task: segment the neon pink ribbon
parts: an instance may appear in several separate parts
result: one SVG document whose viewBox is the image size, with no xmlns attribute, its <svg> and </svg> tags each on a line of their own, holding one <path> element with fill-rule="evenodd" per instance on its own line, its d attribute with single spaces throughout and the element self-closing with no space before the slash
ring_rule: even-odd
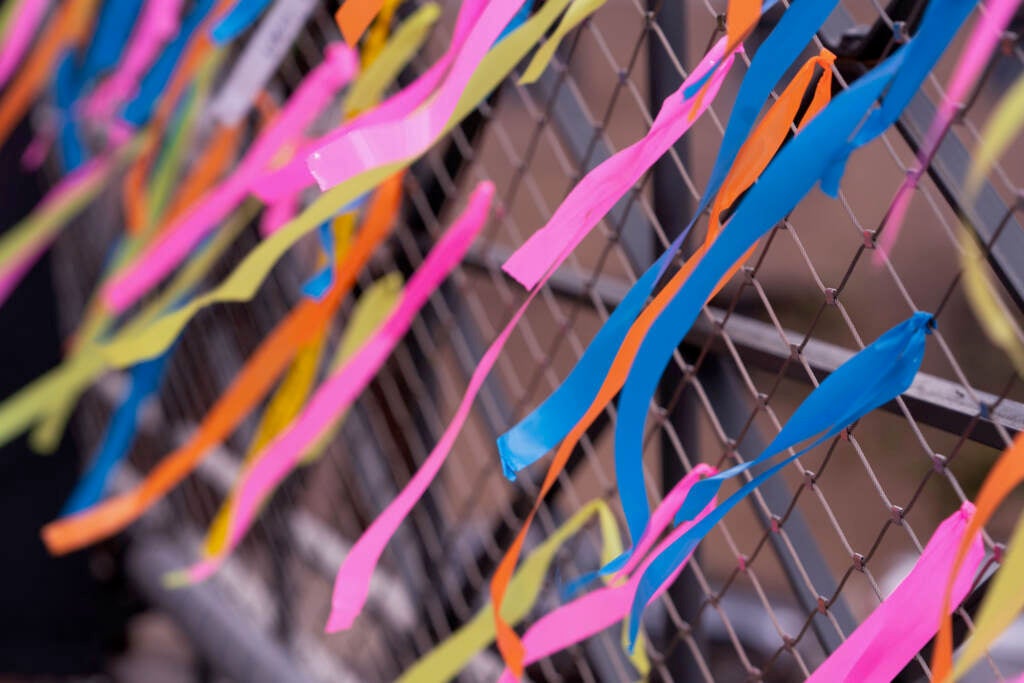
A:
<svg viewBox="0 0 1024 683">
<path fill-rule="evenodd" d="M 48 0 L 23 0 L 16 10 L 14 16 L 10 18 L 11 23 L 0 47 L 0 87 L 6 84 L 21 61 L 36 35 L 43 19 L 46 15 L 49 4 Z"/>
<path fill-rule="evenodd" d="M 360 129 L 403 118 L 419 107 L 436 88 L 448 71 L 455 57 L 461 49 L 482 10 L 485 0 L 465 0 L 460 8 L 450 47 L 440 59 L 412 83 L 377 106 L 303 147 L 289 163 L 279 169 L 270 172 L 255 181 L 252 192 L 264 202 L 271 203 L 287 195 L 299 192 L 313 184 L 313 179 L 307 167 L 307 158 L 319 149 Z"/>
<path fill-rule="evenodd" d="M 246 197 L 254 180 L 262 174 L 280 148 L 301 136 L 302 132 L 355 73 L 357 66 L 355 53 L 341 42 L 328 47 L 324 61 L 305 77 L 284 108 L 268 129 L 261 133 L 233 174 L 209 192 L 196 204 L 176 221 L 132 264 L 112 279 L 103 290 L 104 301 L 115 313 L 121 313 L 154 287 L 179 265 L 207 234 L 231 213 Z"/>
<path fill-rule="evenodd" d="M 656 509 L 636 550 L 618 576 L 622 579 L 639 564 L 639 570 L 633 573 L 625 584 L 605 586 L 573 600 L 546 614 L 528 628 L 521 641 L 525 650 L 524 666 L 561 651 L 623 621 L 629 614 L 638 585 L 646 567 L 715 505 L 713 500 L 696 519 L 683 523 L 659 544 L 651 555 L 643 561 L 643 554 L 669 524 L 692 486 L 703 477 L 716 473 L 713 467 L 702 464 L 696 467 L 676 485 Z M 674 571 L 652 596 L 652 602 L 671 585 L 688 562 L 689 555 Z M 500 683 L 513 683 L 517 680 L 507 667 L 500 679 Z"/>
<path fill-rule="evenodd" d="M 332 632 L 348 628 L 363 608 L 368 593 L 370 578 L 384 549 L 402 522 L 425 492 L 442 467 L 458 435 L 470 412 L 473 402 L 508 338 L 532 301 L 549 277 L 571 252 L 576 243 L 565 244 L 560 253 L 549 259 L 550 269 L 535 282 L 530 295 L 485 352 L 471 377 L 465 393 L 451 421 L 435 447 L 403 490 L 370 526 L 353 547 L 340 568 L 335 580 L 332 607 L 326 630 Z M 702 65 L 712 66 L 715 62 L 706 58 Z M 724 41 L 716 48 L 721 55 Z"/>
<path fill-rule="evenodd" d="M 541 276 L 554 265 L 554 257 L 568 248 L 575 248 L 591 230 L 627 191 L 633 187 L 660 157 L 664 155 L 710 105 L 722 84 L 734 60 L 736 51 L 728 55 L 724 63 L 709 79 L 707 90 L 695 112 L 693 99 L 685 99 L 684 92 L 697 82 L 722 59 L 727 39 L 722 38 L 676 91 L 666 98 L 648 133 L 640 140 L 609 158 L 589 173 L 576 185 L 544 227 L 535 233 L 508 258 L 502 269 L 528 289 L 532 289 Z"/>
<path fill-rule="evenodd" d="M 221 553 L 193 566 L 188 572 L 190 579 L 200 581 L 211 575 L 242 538 L 267 496 L 297 464 L 306 451 L 337 417 L 349 408 L 371 381 L 409 328 L 422 306 L 464 256 L 470 245 L 485 225 L 494 192 L 493 184 L 483 181 L 474 191 L 464 212 L 450 228 L 410 279 L 398 306 L 381 328 L 356 354 L 321 385 L 298 417 L 243 472 L 238 490 L 236 511 L 230 522 L 228 541 Z"/>
<path fill-rule="evenodd" d="M 76 191 L 80 185 L 91 182 L 97 174 L 106 173 L 117 150 L 104 156 L 92 159 L 60 180 L 55 186 L 51 188 L 36 207 L 35 212 L 45 210 L 47 206 L 61 202 L 64 195 Z M 19 258 L 13 261 L 0 270 L 0 305 L 2 305 L 35 263 L 59 235 L 59 231 L 51 230 L 47 235 Z"/>
<path fill-rule="evenodd" d="M 891 681 L 935 635 L 942 608 L 942 583 L 951 572 L 955 556 L 974 510 L 973 504 L 966 502 L 959 510 L 939 525 L 911 572 L 900 584 L 812 675 L 807 683 L 870 683 Z M 953 606 L 959 605 L 969 592 L 977 570 L 985 555 L 980 534 L 973 539 L 966 560 L 957 575 L 953 591 Z"/>
<path fill-rule="evenodd" d="M 177 33 L 183 0 L 147 0 L 121 60 L 114 72 L 94 89 L 92 93 L 80 104 L 86 117 L 96 120 L 109 120 L 117 110 L 134 95 L 143 76 L 166 43 Z"/>
<path fill-rule="evenodd" d="M 928 168 L 955 116 L 977 81 L 1001 40 L 1006 29 L 1021 4 L 1021 0 L 990 0 L 965 46 L 952 76 L 948 87 L 918 155 L 917 167 L 909 172 L 895 194 L 873 262 L 879 265 L 890 254 L 906 217 L 912 196 L 912 190 L 916 188 L 923 173 Z"/>
<path fill-rule="evenodd" d="M 362 126 L 317 150 L 307 158 L 309 169 L 323 191 L 370 169 L 418 156 L 434 145 L 454 111 L 467 85 L 480 62 L 518 11 L 524 0 L 493 0 L 487 4 L 456 57 L 446 78 L 430 102 L 409 115 L 397 120 L 387 121 L 371 126 Z"/>
</svg>

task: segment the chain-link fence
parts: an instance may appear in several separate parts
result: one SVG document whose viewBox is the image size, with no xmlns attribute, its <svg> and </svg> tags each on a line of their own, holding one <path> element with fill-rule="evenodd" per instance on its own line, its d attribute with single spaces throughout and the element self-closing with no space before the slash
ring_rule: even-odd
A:
<svg viewBox="0 0 1024 683">
<path fill-rule="evenodd" d="M 494 180 L 499 208 L 469 257 L 431 300 L 321 460 L 295 473 L 275 496 L 233 559 L 208 586 L 165 600 L 190 627 L 207 656 L 228 661 L 234 648 L 218 627 L 249 630 L 261 648 L 273 644 L 297 680 L 391 680 L 481 608 L 495 567 L 537 495 L 537 468 L 510 484 L 503 478 L 493 441 L 556 386 L 636 277 L 687 223 L 708 175 L 745 65 L 739 62 L 707 114 L 583 243 L 537 299 L 505 348 L 441 476 L 385 553 L 365 613 L 348 633 L 323 636 L 332 581 L 347 547 L 398 492 L 441 434 L 481 353 L 525 296 L 499 269 L 505 255 L 543 224 L 584 172 L 644 134 L 660 104 L 723 30 L 724 0 L 610 0 L 568 38 L 540 83 L 523 87 L 510 78 L 406 177 L 402 225 L 359 280 L 362 287 L 391 269 L 412 272 L 477 179 Z M 1015 34 L 1010 36 L 921 181 L 900 241 L 883 266 L 872 264 L 873 243 L 895 189 L 911 167 L 961 43 L 953 44 L 895 129 L 851 159 L 838 201 L 814 192 L 761 242 L 752 260 L 706 308 L 665 377 L 644 446 L 648 490 L 654 500 L 699 461 L 721 467 L 757 454 L 814 384 L 868 342 L 915 310 L 933 311 L 938 321 L 920 376 L 904 396 L 795 462 L 713 530 L 673 588 L 650 609 L 646 623 L 654 678 L 679 681 L 802 680 L 845 638 L 905 573 L 940 520 L 974 495 L 988 466 L 1024 422 L 1024 396 L 1007 360 L 980 335 L 960 287 L 956 212 L 965 211 L 1016 309 L 1024 302 L 1024 248 L 1015 154 L 994 173 L 975 207 L 960 206 L 962 180 L 982 122 L 1005 86 L 1020 73 L 1022 51 Z M 314 250 L 300 245 L 276 269 L 253 303 L 220 307 L 197 318 L 177 346 L 157 409 L 148 413 L 127 474 L 147 471 L 192 430 L 255 346 L 300 296 L 301 281 L 312 271 Z M 254 416 L 133 533 L 136 578 L 160 601 L 157 573 L 194 558 L 200 538 L 238 474 L 240 458 L 256 424 Z M 847 0 L 833 15 L 816 41 L 835 52 L 838 88 L 859 76 L 913 31 L 925 1 Z M 585 501 L 600 495 L 616 509 L 609 409 L 584 438 L 539 517 L 530 544 L 545 537 Z M 109 197 L 67 232 L 55 248 L 67 330 L 76 322 L 104 257 L 97 234 L 117 231 L 117 197 Z M 530 680 L 625 680 L 634 677 L 615 628 L 527 669 Z M 281 98 L 337 36 L 328 2 L 318 9 L 270 90 Z M 594 530 L 561 550 L 535 614 L 558 604 L 558 585 L 598 566 L 598 537 Z M 113 374 L 85 397 L 76 423 L 84 446 L 99 439 L 120 379 Z M 424 68 L 447 47 L 457 2 L 446 1 L 442 21 L 410 72 Z M 994 650 L 980 681 L 1024 670 L 1024 655 L 1008 646 Z M 493 680 L 501 666 L 492 649 L 479 655 L 463 673 L 465 680 Z M 984 539 L 992 559 L 1015 517 L 1008 513 L 991 524 Z M 251 228 L 210 278 L 214 282 L 258 240 Z M 209 598 L 241 618 L 187 620 Z M 750 55 L 788 3 L 778 3 L 746 46 Z M 926 652 L 899 677 L 909 682 L 926 676 Z M 958 617 L 967 622 L 986 585 L 981 580 Z"/>
</svg>

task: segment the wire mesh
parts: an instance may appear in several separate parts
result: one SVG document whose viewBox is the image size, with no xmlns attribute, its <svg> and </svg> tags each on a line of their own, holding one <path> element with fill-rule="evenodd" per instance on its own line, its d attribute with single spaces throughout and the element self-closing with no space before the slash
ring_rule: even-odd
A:
<svg viewBox="0 0 1024 683">
<path fill-rule="evenodd" d="M 653 118 L 652 99 L 675 88 L 722 29 L 723 1 L 653 2 L 611 0 L 567 39 L 541 83 L 525 87 L 510 79 L 406 177 L 403 224 L 360 279 L 361 288 L 391 269 L 411 272 L 478 179 L 496 182 L 499 208 L 467 261 L 432 299 L 319 462 L 300 469 L 276 494 L 234 558 L 214 581 L 260 628 L 274 634 L 312 674 L 324 680 L 391 680 L 485 604 L 491 573 L 536 495 L 538 470 L 529 470 L 513 486 L 502 477 L 493 441 L 563 379 L 623 292 L 679 228 L 667 207 L 685 215 L 705 184 L 747 57 L 743 56 L 714 104 L 675 150 L 588 237 L 525 317 L 499 360 L 441 476 L 385 553 L 365 614 L 346 634 L 322 636 L 333 574 L 346 548 L 401 488 L 444 430 L 482 350 L 525 297 L 500 271 L 501 257 L 541 226 L 585 170 L 643 135 Z M 698 461 L 723 466 L 757 454 L 762 435 L 773 436 L 823 372 L 812 352 L 824 345 L 853 352 L 917 309 L 937 316 L 921 377 L 953 392 L 964 408 L 959 423 L 939 401 L 899 400 L 788 466 L 774 496 L 758 492 L 705 539 L 677 589 L 659 599 L 646 619 L 654 677 L 661 680 L 802 680 L 896 584 L 941 519 L 974 494 L 988 466 L 1013 434 L 1023 393 L 1006 360 L 978 333 L 960 288 L 955 188 L 943 186 L 941 174 L 923 176 L 899 244 L 881 266 L 872 265 L 873 241 L 894 190 L 916 161 L 906 120 L 851 160 L 838 201 L 814 192 L 761 242 L 755 256 L 709 306 L 675 358 L 672 379 L 651 407 L 644 451 L 648 490 L 653 502 Z M 195 321 L 178 345 L 159 402 L 132 454 L 132 468 L 145 473 L 196 424 L 255 346 L 300 296 L 299 285 L 314 266 L 312 244 L 303 243 L 278 266 L 251 305 L 220 307 Z M 252 416 L 148 522 L 140 533 L 172 535 L 194 549 L 229 488 L 256 423 Z M 536 544 L 590 498 L 601 495 L 617 510 L 608 424 L 615 423 L 612 405 L 584 440 L 543 509 L 527 544 Z M 116 200 L 109 197 L 67 232 L 55 248 L 67 330 L 76 322 L 102 263 L 95 226 L 115 231 Z M 614 629 L 527 669 L 531 680 L 621 680 L 633 677 Z M 1022 49 L 1010 35 L 985 80 L 948 135 L 971 149 L 981 123 L 1008 81 L 1020 73 Z M 318 9 L 270 90 L 283 97 L 337 35 L 328 3 Z M 989 254 L 1006 253 L 1020 236 L 1017 153 L 990 179 L 1007 217 L 982 235 Z M 876 25 L 889 32 L 879 57 L 891 49 L 925 3 L 841 2 L 850 26 Z M 558 584 L 597 568 L 599 537 L 592 529 L 561 550 L 533 618 L 558 603 Z M 114 375 L 85 397 L 76 425 L 83 445 L 96 444 L 119 383 Z M 1002 679 L 1024 669 L 1024 662 L 997 648 L 980 680 Z M 929 77 L 921 96 L 937 103 L 958 48 L 956 44 Z M 422 69 L 448 45 L 451 25 L 441 22 L 412 70 Z M 467 680 L 493 680 L 499 661 L 492 650 L 478 656 L 462 676 Z M 988 527 L 985 546 L 994 553 L 1015 516 L 1005 512 Z M 258 240 L 250 228 L 211 278 L 214 282 Z M 860 60 L 840 54 L 836 75 L 843 84 Z M 925 676 L 927 659 L 919 656 L 902 680 Z M 446 0 L 443 16 L 450 23 L 458 3 Z"/>
</svg>

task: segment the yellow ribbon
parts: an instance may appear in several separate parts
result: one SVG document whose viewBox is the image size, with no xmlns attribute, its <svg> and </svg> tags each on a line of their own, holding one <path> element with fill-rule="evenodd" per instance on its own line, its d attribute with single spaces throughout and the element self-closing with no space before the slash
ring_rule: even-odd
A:
<svg viewBox="0 0 1024 683">
<path fill-rule="evenodd" d="M 597 516 L 602 539 L 601 558 L 602 566 L 622 553 L 622 541 L 614 516 L 604 500 L 594 499 L 583 506 L 525 559 L 510 582 L 506 599 L 502 607 L 503 616 L 509 624 L 517 624 L 531 611 L 539 595 L 549 568 L 558 550 L 593 517 Z M 397 683 L 439 683 L 454 678 L 474 656 L 492 643 L 496 637 L 491 605 L 489 601 L 471 620 L 405 671 Z M 631 659 L 635 668 L 645 679 L 651 667 L 645 649 L 641 642 Z"/>
<path fill-rule="evenodd" d="M 566 12 L 554 33 L 538 48 L 526 70 L 519 80 L 520 84 L 530 84 L 536 82 L 548 66 L 558 46 L 568 33 L 604 5 L 606 0 L 575 0 Z"/>
</svg>

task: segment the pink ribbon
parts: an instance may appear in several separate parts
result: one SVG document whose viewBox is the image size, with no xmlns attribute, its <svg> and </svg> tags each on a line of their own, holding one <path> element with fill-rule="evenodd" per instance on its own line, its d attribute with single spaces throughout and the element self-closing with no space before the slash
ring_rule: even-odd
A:
<svg viewBox="0 0 1024 683">
<path fill-rule="evenodd" d="M 622 579 L 639 564 L 639 569 L 623 584 L 605 586 L 575 599 L 544 615 L 528 628 L 521 641 L 525 650 L 524 666 L 561 651 L 623 621 L 629 614 L 636 591 L 643 573 L 651 562 L 715 506 L 713 500 L 698 517 L 675 528 L 644 561 L 643 554 L 670 523 L 676 511 L 694 484 L 702 478 L 715 473 L 714 468 L 701 463 L 678 483 L 655 510 L 641 540 L 626 566 L 617 575 Z M 674 571 L 651 597 L 652 602 L 671 585 L 688 562 L 689 555 Z M 500 679 L 500 683 L 513 683 L 517 680 L 507 667 Z"/>
<path fill-rule="evenodd" d="M 10 18 L 11 23 L 0 47 L 0 87 L 7 83 L 13 73 L 20 63 L 30 45 L 38 32 L 43 19 L 46 15 L 49 4 L 48 0 L 23 0 L 15 10 L 14 16 Z"/>
<path fill-rule="evenodd" d="M 192 581 L 200 581 L 211 575 L 242 538 L 267 496 L 298 463 L 303 454 L 358 397 L 370 382 L 409 328 L 423 305 L 462 258 L 486 222 L 494 191 L 492 183 L 482 182 L 474 191 L 464 212 L 450 228 L 410 279 L 397 307 L 378 332 L 365 343 L 359 352 L 327 379 L 317 390 L 299 416 L 243 472 L 238 489 L 236 511 L 230 522 L 228 541 L 221 553 L 193 566 L 187 573 Z"/>
<path fill-rule="evenodd" d="M 86 117 L 96 120 L 109 120 L 120 106 L 134 95 L 143 76 L 164 46 L 177 33 L 183 0 L 147 0 L 121 60 L 113 73 L 95 88 L 93 92 L 81 103 L 82 110 Z"/>
<path fill-rule="evenodd" d="M 331 611 L 326 630 L 332 632 L 348 628 L 361 611 L 367 598 L 370 579 L 384 549 L 402 522 L 425 492 L 442 467 L 462 427 L 469 415 L 473 402 L 509 337 L 531 302 L 554 271 L 570 254 L 576 243 L 571 243 L 564 246 L 560 252 L 549 258 L 550 267 L 534 284 L 530 295 L 485 352 L 471 377 L 465 393 L 451 421 L 435 447 L 406 486 L 357 541 L 343 563 L 336 576 Z M 710 68 L 715 62 L 706 57 L 702 64 Z M 629 163 L 621 154 L 612 158 L 622 163 Z M 602 201 L 602 196 L 589 197 L 592 202 Z M 720 56 L 724 45 L 723 41 L 717 48 Z M 687 120 L 684 125 L 688 128 L 691 122 Z"/>
<path fill-rule="evenodd" d="M 307 166 L 307 158 L 320 148 L 344 137 L 356 130 L 403 118 L 419 107 L 436 88 L 449 69 L 453 60 L 464 44 L 481 13 L 486 0 L 465 0 L 461 5 L 449 48 L 440 59 L 412 83 L 377 106 L 305 146 L 290 162 L 281 168 L 266 174 L 254 183 L 253 193 L 263 201 L 269 203 L 287 194 L 294 194 L 314 184 Z"/>
<path fill-rule="evenodd" d="M 879 683 L 891 681 L 935 635 L 942 608 L 942 583 L 951 572 L 955 556 L 974 510 L 974 505 L 966 501 L 959 510 L 939 525 L 911 572 L 900 584 L 813 674 L 807 683 Z M 954 584 L 952 605 L 956 606 L 967 596 L 985 553 L 980 534 L 973 539 L 966 560 L 958 573 Z"/>
<path fill-rule="evenodd" d="M 528 289 L 532 289 L 541 276 L 554 265 L 554 258 L 567 248 L 574 249 L 603 217 L 675 143 L 709 107 L 725 78 L 734 60 L 736 51 L 730 53 L 709 80 L 706 93 L 694 112 L 694 99 L 685 99 L 684 92 L 697 82 L 722 59 L 726 43 L 724 36 L 704 58 L 695 70 L 687 77 L 678 90 L 666 98 L 647 135 L 603 162 L 576 185 L 544 227 L 532 235 L 503 265 L 503 270 Z"/>
<path fill-rule="evenodd" d="M 316 150 L 308 159 L 308 167 L 323 191 L 368 170 L 421 155 L 433 145 L 442 133 L 466 87 L 480 62 L 518 11 L 524 0 L 492 0 L 486 6 L 454 60 L 445 80 L 429 102 L 409 115 L 397 120 L 386 121 L 370 126 L 361 126 Z"/>
<path fill-rule="evenodd" d="M 1007 27 L 1021 4 L 1021 0 L 990 0 L 966 44 L 952 76 L 947 90 L 918 154 L 917 167 L 909 172 L 895 194 L 881 239 L 873 259 L 874 263 L 881 264 L 892 250 L 906 217 L 912 196 L 912 190 L 916 188 L 923 173 L 927 169 L 959 109 L 974 86 L 999 43 Z"/>
<path fill-rule="evenodd" d="M 183 261 L 202 239 L 234 210 L 246 197 L 254 180 L 262 174 L 280 148 L 296 139 L 355 73 L 357 66 L 355 53 L 341 42 L 328 47 L 325 60 L 306 76 L 278 116 L 253 144 L 234 173 L 204 196 L 200 201 L 167 228 L 156 241 L 147 248 L 136 261 L 112 279 L 103 289 L 103 300 L 114 312 L 121 313 L 158 284 Z"/>
</svg>

